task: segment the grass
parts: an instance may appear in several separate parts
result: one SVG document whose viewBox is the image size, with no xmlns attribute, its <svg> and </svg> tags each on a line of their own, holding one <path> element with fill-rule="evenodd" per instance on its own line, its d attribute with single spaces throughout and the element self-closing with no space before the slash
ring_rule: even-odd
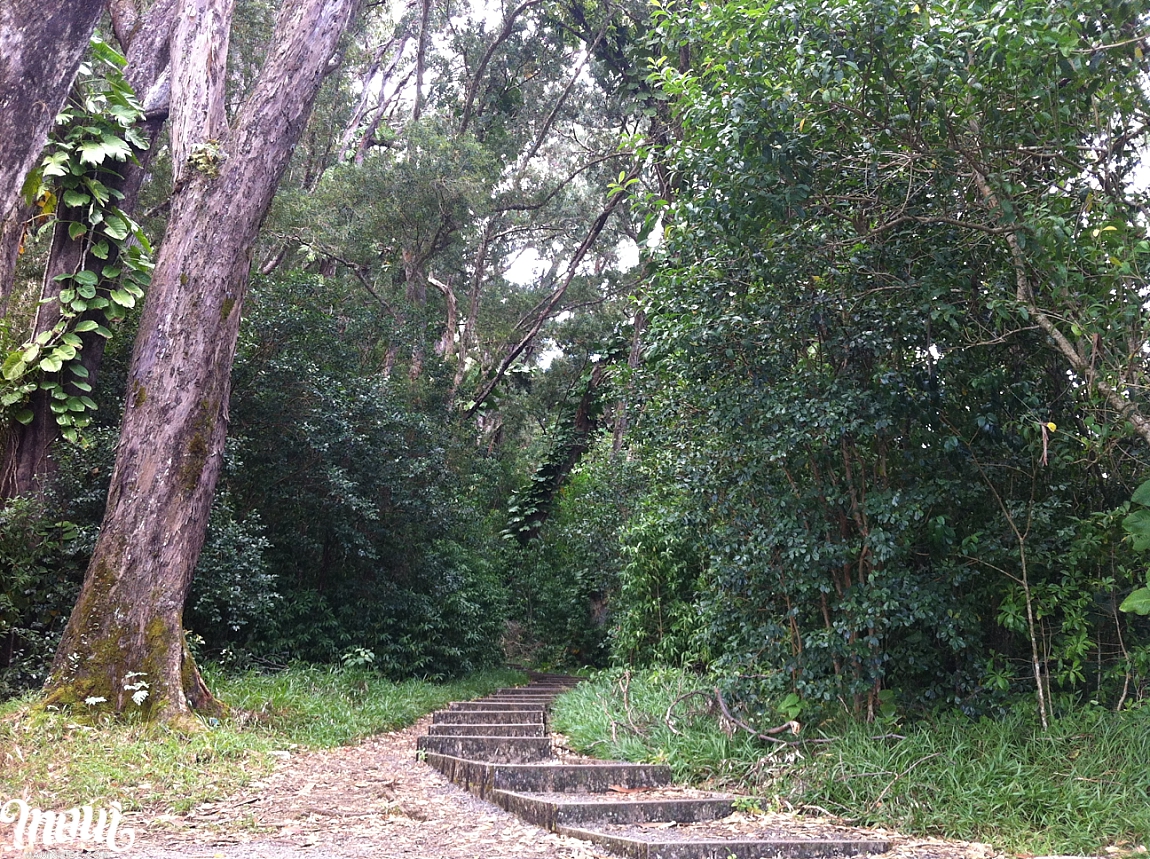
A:
<svg viewBox="0 0 1150 859">
<path fill-rule="evenodd" d="M 96 726 L 82 725 L 67 712 L 45 714 L 30 712 L 31 697 L 0 704 L 0 801 L 20 797 L 44 809 L 64 808 L 97 800 L 104 804 L 118 800 L 128 809 L 161 804 L 177 812 L 226 796 L 271 770 L 279 752 L 340 746 L 370 735 L 403 727 L 450 701 L 477 697 L 502 686 L 526 681 L 521 673 L 492 670 L 440 685 L 416 680 L 393 684 L 368 671 L 296 667 L 271 675 L 253 673 L 229 677 L 208 669 L 209 685 L 238 715 L 205 725 L 205 731 L 189 735 L 158 725 L 128 722 Z"/>
<path fill-rule="evenodd" d="M 846 720 L 821 728 L 830 743 L 780 746 L 753 740 L 744 731 L 728 737 L 703 696 L 693 696 L 674 706 L 669 728 L 666 709 L 680 696 L 703 685 L 696 679 L 672 670 L 638 673 L 624 683 L 619 674 L 604 674 L 558 700 L 552 719 L 578 749 L 602 757 L 671 764 L 678 780 L 741 789 L 759 797 L 761 806 L 820 808 L 859 824 L 889 826 L 907 834 L 985 841 L 1016 854 L 1095 854 L 1110 848 L 1134 852 L 1150 842 L 1150 708 L 1117 713 L 1090 707 L 1055 721 L 1045 734 L 1026 717 L 974 721 L 957 714 L 911 726 L 881 728 Z"/>
</svg>

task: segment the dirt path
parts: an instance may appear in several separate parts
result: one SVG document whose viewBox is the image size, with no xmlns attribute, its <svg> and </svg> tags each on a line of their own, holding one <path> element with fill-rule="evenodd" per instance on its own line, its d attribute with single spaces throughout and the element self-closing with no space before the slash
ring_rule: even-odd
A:
<svg viewBox="0 0 1150 859">
<path fill-rule="evenodd" d="M 377 736 L 351 747 L 287 755 L 272 775 L 249 786 L 243 793 L 220 802 L 202 805 L 184 816 L 153 809 L 125 814 L 121 827 L 135 830 L 135 844 L 121 855 L 105 850 L 83 851 L 92 859 L 122 855 L 138 859 L 319 859 L 323 857 L 386 859 L 421 857 L 428 859 L 605 859 L 612 855 L 581 841 L 550 834 L 480 800 L 449 783 L 440 773 L 414 759 L 416 738 L 427 732 L 430 717 L 407 729 Z M 893 837 L 888 859 L 989 859 L 995 854 L 986 845 Z M 79 854 L 74 848 L 22 854 L 30 859 L 61 859 Z M 808 830 L 818 822 L 805 817 L 794 828 Z M 10 844 L 0 844 L 0 857 L 16 856 Z"/>
</svg>

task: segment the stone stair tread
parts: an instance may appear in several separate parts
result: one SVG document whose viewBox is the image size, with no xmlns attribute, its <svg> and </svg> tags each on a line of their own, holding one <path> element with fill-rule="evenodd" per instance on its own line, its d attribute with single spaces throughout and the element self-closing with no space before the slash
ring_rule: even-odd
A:
<svg viewBox="0 0 1150 859">
<path fill-rule="evenodd" d="M 511 722 L 509 723 L 433 723 L 429 728 L 429 735 L 436 736 L 536 737 L 546 737 L 545 728 L 542 722 Z"/>
<path fill-rule="evenodd" d="M 571 765 L 548 760 L 525 764 L 490 763 L 428 752 L 425 760 L 454 782 L 482 798 L 491 790 L 528 791 L 548 791 L 557 789 L 563 792 L 592 794 L 605 792 L 613 785 L 629 787 L 671 783 L 670 770 L 666 766 L 608 763 Z"/>
<path fill-rule="evenodd" d="M 443 710 L 435 713 L 432 718 L 434 724 L 450 723 L 455 724 L 517 724 L 530 723 L 543 724 L 544 712 L 540 710 L 524 712 L 503 710 L 497 711 L 473 710 Z"/>
<path fill-rule="evenodd" d="M 734 800 L 730 797 L 685 797 L 681 794 L 651 799 L 638 799 L 634 794 L 612 793 L 587 794 L 539 793 L 493 790 L 488 792 L 487 800 L 545 829 L 553 830 L 562 825 L 596 827 L 606 824 L 713 820 L 731 815 Z"/>
<path fill-rule="evenodd" d="M 527 712 L 535 711 L 542 712 L 546 709 L 546 704 L 537 702 L 507 702 L 503 703 L 499 702 L 473 701 L 471 702 L 453 702 L 449 705 L 449 709 L 455 711 L 480 711 L 484 710 L 499 711 L 514 711 L 521 710 Z"/>
<path fill-rule="evenodd" d="M 830 821 L 759 812 L 733 812 L 738 797 L 722 792 L 672 786 L 669 766 L 636 764 L 580 758 L 553 744 L 545 732 L 546 714 L 554 698 L 579 682 L 573 678 L 531 674 L 532 685 L 501 690 L 475 702 L 454 702 L 434 715 L 432 732 L 417 743 L 425 761 L 464 789 L 552 832 L 587 840 L 630 859 L 799 859 L 876 854 L 889 850 L 889 844 L 867 832 Z"/>
<path fill-rule="evenodd" d="M 674 830 L 674 840 L 809 840 L 853 842 L 864 841 L 875 842 L 874 838 L 862 830 L 814 819 L 797 818 L 790 815 L 735 813 L 717 820 L 670 825 L 658 823 L 650 824 L 605 824 L 590 828 L 610 834 L 649 840 L 662 840 L 668 831 Z"/>
<path fill-rule="evenodd" d="M 558 826 L 555 830 L 556 834 L 589 841 L 629 859 L 775 859 L 780 856 L 789 859 L 819 859 L 823 857 L 879 855 L 889 849 L 888 842 L 871 839 L 815 839 L 807 837 L 775 837 L 713 838 L 684 836 L 683 830 L 694 824 L 673 826 L 647 827 L 651 831 L 643 832 L 641 826 L 628 828 L 641 830 L 630 836 L 614 831 L 605 831 L 604 827 Z"/>
<path fill-rule="evenodd" d="M 605 802 L 630 803 L 648 801 L 683 800 L 719 800 L 734 801 L 737 795 L 729 793 L 705 790 L 675 785 L 658 787 L 648 787 L 633 789 L 608 790 L 603 793 L 590 794 L 586 793 L 544 792 L 520 792 L 523 796 L 538 800 L 550 802 Z"/>
<path fill-rule="evenodd" d="M 455 756 L 466 755 L 469 759 L 497 763 L 531 763 L 548 758 L 551 753 L 549 737 L 466 736 L 427 735 L 417 739 L 417 749 L 426 751 Z"/>
</svg>

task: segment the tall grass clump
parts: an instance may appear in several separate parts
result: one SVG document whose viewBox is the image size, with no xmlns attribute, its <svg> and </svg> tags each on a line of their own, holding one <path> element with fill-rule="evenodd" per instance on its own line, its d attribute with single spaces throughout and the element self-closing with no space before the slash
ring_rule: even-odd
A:
<svg viewBox="0 0 1150 859">
<path fill-rule="evenodd" d="M 737 726 L 732 734 L 724 731 L 712 684 L 681 672 L 657 670 L 639 673 L 604 673 L 557 701 L 553 721 L 578 750 L 601 757 L 671 764 L 677 780 L 747 791 L 778 805 L 826 809 L 856 824 L 896 828 L 905 834 L 986 841 L 1001 849 L 1030 854 L 1096 854 L 1108 849 L 1136 850 L 1150 841 L 1150 708 L 1116 712 L 1083 707 L 1053 721 L 1045 732 L 1029 714 L 977 720 L 953 713 L 907 726 L 868 724 L 845 718 L 804 728 L 802 742 L 785 745 L 756 740 Z"/>
</svg>

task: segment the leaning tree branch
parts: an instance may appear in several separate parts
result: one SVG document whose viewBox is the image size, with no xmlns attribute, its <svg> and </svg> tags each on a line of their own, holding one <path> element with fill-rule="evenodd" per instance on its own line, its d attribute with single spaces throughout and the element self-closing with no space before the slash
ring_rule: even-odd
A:
<svg viewBox="0 0 1150 859">
<path fill-rule="evenodd" d="M 1025 253 L 1015 230 L 1004 234 L 1015 275 L 1017 301 L 1022 305 L 1051 340 L 1073 369 L 1088 385 L 1097 389 L 1111 407 L 1130 423 L 1146 442 L 1150 444 L 1150 422 L 1136 405 L 1100 375 L 1094 362 L 1087 359 L 1056 325 L 1049 313 L 1038 305 Z M 972 163 L 974 180 L 985 203 L 991 210 L 1001 210 L 1001 200 L 990 184 L 988 177 L 980 165 Z M 973 129 L 977 133 L 978 129 L 976 124 Z"/>
<path fill-rule="evenodd" d="M 515 345 L 504 358 L 493 376 L 483 387 L 466 413 L 466 417 L 472 417 L 526 348 L 532 342 L 563 297 L 574 278 L 583 259 L 595 244 L 611 216 L 619 205 L 628 195 L 626 187 L 638 171 L 632 170 L 620 184 L 620 188 L 609 198 L 607 203 L 595 220 L 584 239 L 569 262 L 565 275 L 544 306 L 530 329 Z"/>
<path fill-rule="evenodd" d="M 733 724 L 757 738 L 781 745 L 796 745 L 798 741 L 787 741 L 778 739 L 776 735 L 789 731 L 797 737 L 802 728 L 799 722 L 792 720 L 782 725 L 760 732 L 735 717 L 728 708 L 719 688 L 715 686 L 714 694 L 724 717 Z"/>
<path fill-rule="evenodd" d="M 529 8 L 542 2 L 542 0 L 526 0 L 511 11 L 506 18 L 500 33 L 484 54 L 473 76 L 464 101 L 464 107 L 457 135 L 462 136 L 466 131 L 472 116 L 474 104 L 485 70 L 491 59 L 502 44 L 512 35 L 516 21 L 521 14 Z"/>
</svg>

